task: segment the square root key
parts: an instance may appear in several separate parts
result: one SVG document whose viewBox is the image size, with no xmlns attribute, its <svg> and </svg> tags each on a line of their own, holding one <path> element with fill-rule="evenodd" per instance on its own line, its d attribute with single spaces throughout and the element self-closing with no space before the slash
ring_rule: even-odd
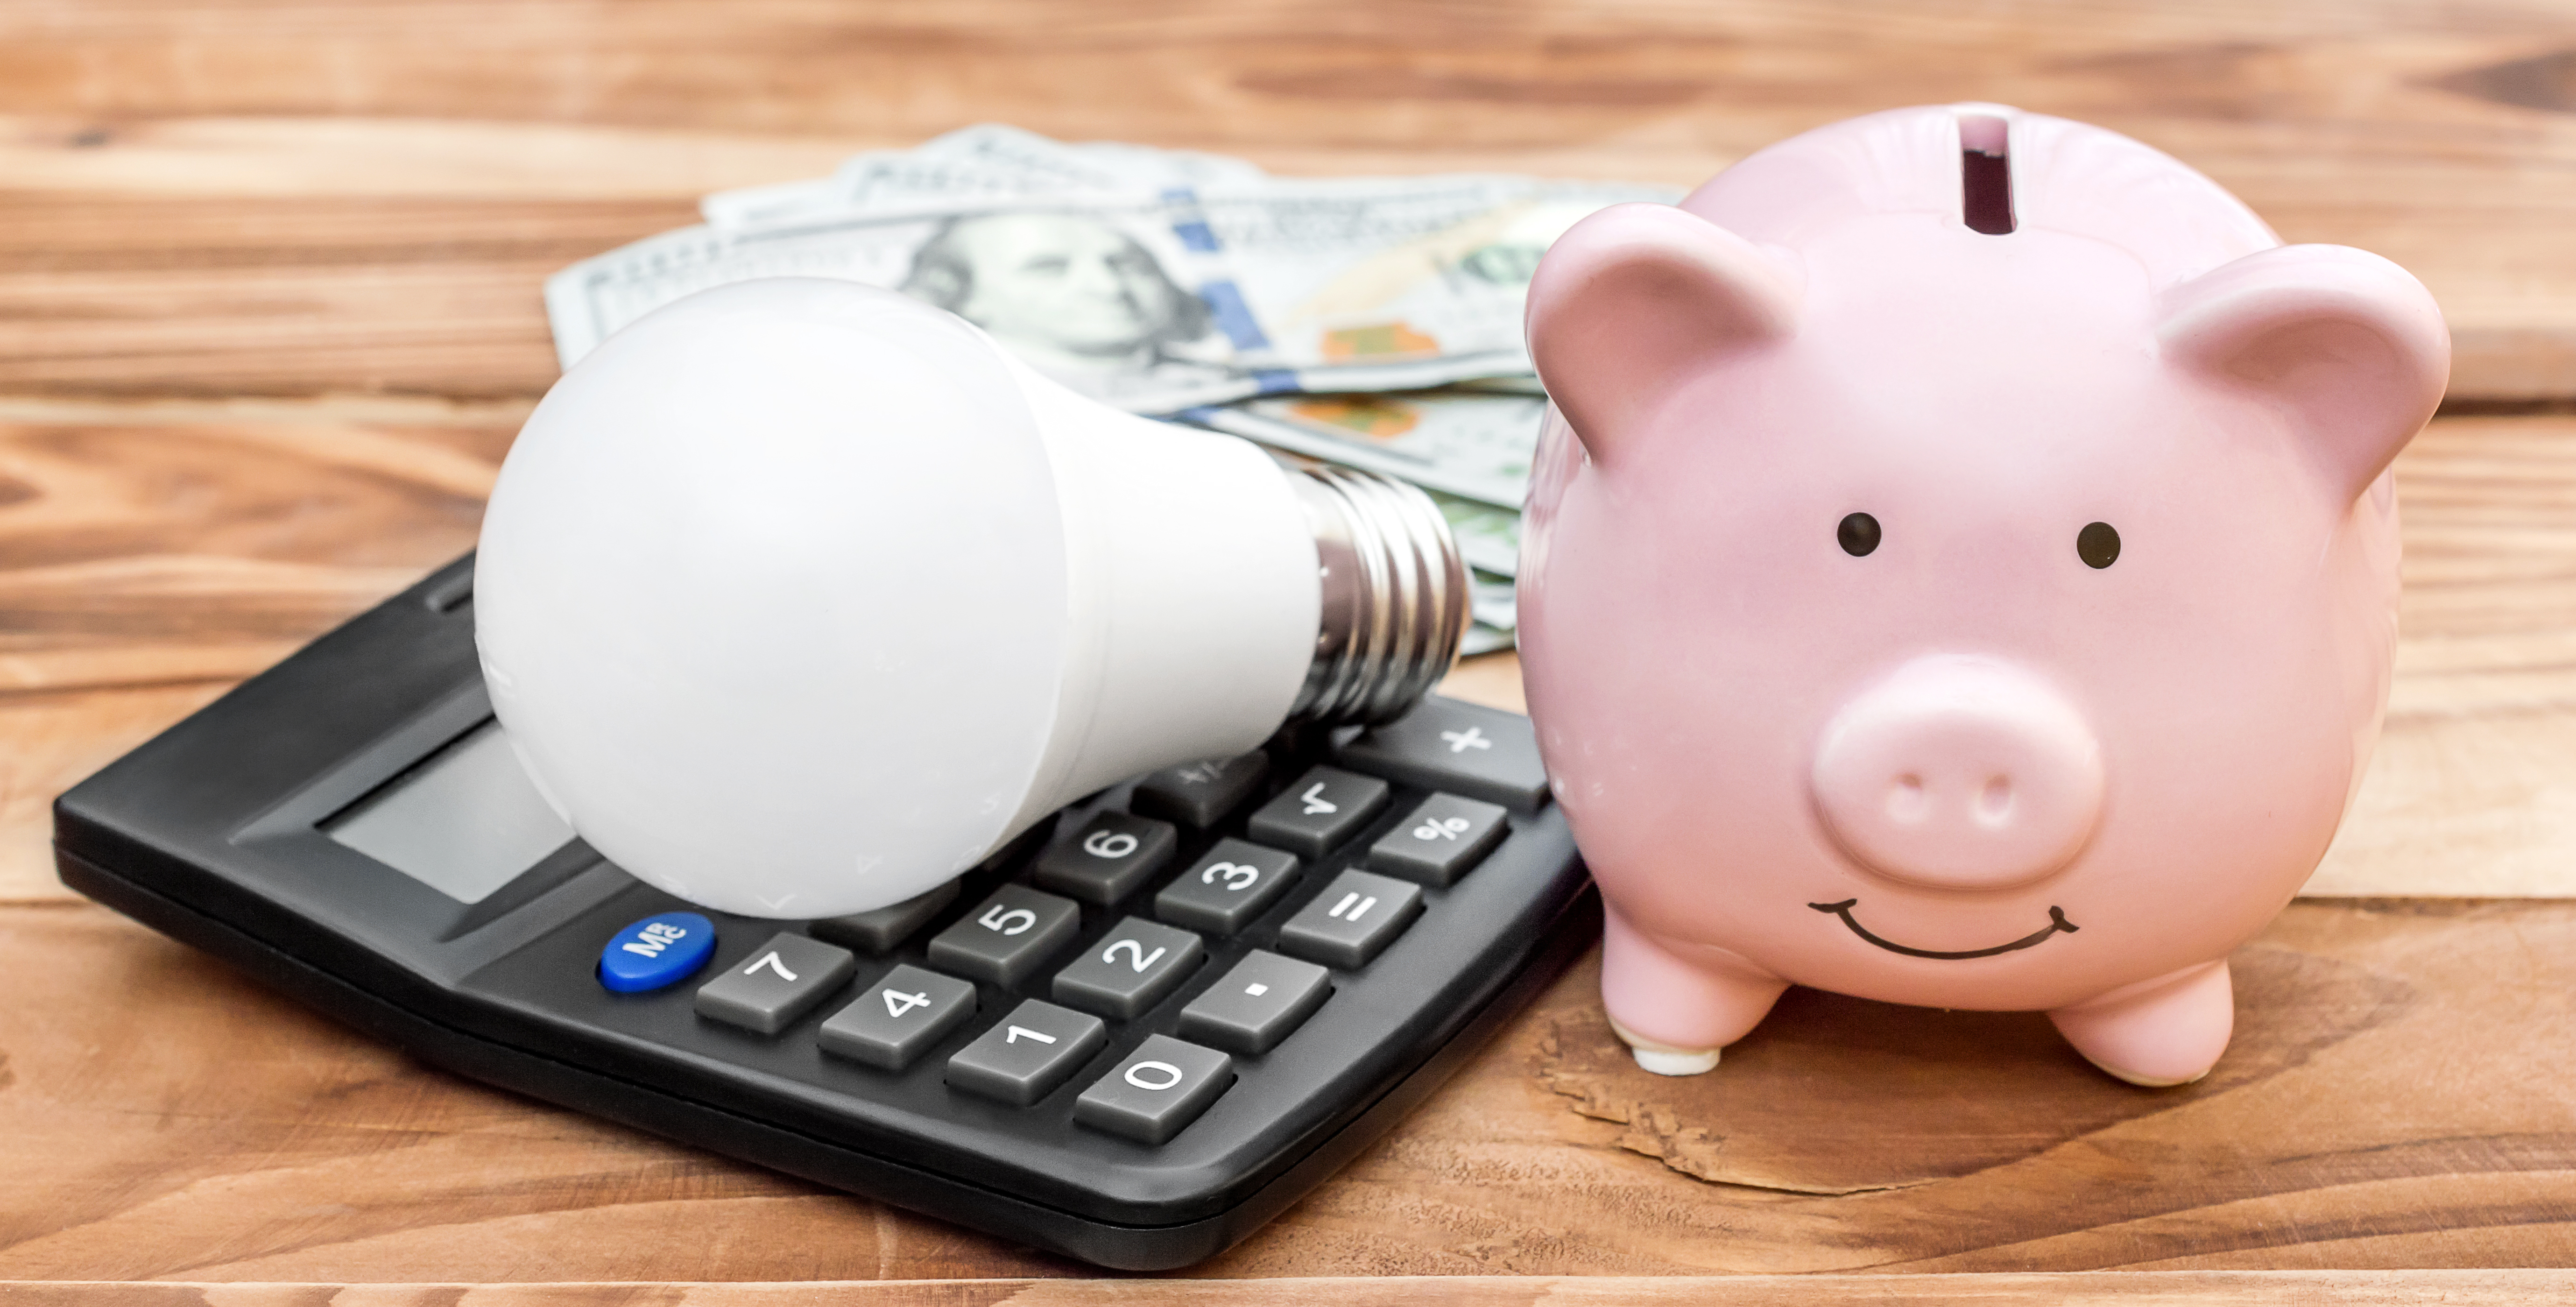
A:
<svg viewBox="0 0 2576 1307">
<path fill-rule="evenodd" d="M 855 958 L 849 951 L 789 932 L 780 932 L 696 992 L 694 1006 L 699 1015 L 766 1035 L 774 1035 L 838 989 L 855 970 Z"/>
<path fill-rule="evenodd" d="M 1414 884 L 1364 872 L 1345 871 L 1281 927 L 1277 944 L 1284 952 L 1330 966 L 1355 969 L 1371 960 L 1396 938 L 1422 909 L 1422 890 Z"/>
<path fill-rule="evenodd" d="M 1368 854 L 1368 867 L 1432 886 L 1450 886 L 1486 856 L 1507 834 L 1506 810 L 1498 805 L 1447 794 L 1435 794 L 1416 807 L 1403 821 L 1375 841 Z"/>
<path fill-rule="evenodd" d="M 970 983 L 906 964 L 897 966 L 820 1026 L 816 1039 L 825 1050 L 887 1071 L 902 1071 L 977 1011 L 976 988 Z"/>
<path fill-rule="evenodd" d="M 1286 790 L 1256 811 L 1250 819 L 1248 833 L 1254 841 L 1294 851 L 1310 858 L 1320 858 L 1337 845 L 1352 837 L 1387 804 L 1390 791 L 1385 781 L 1319 765 L 1310 769 Z"/>
<path fill-rule="evenodd" d="M 1335 760 L 1348 767 L 1424 788 L 1461 794 L 1526 811 L 1538 809 L 1548 797 L 1547 779 L 1528 718 L 1432 695 L 1399 720 L 1364 731 L 1335 748 Z"/>
<path fill-rule="evenodd" d="M 951 1057 L 945 1069 L 945 1081 L 956 1089 L 1017 1106 L 1030 1106 L 1064 1082 L 1106 1042 L 1106 1026 L 1099 1018 L 1036 1000 L 1025 1000 L 998 1024 Z"/>
<path fill-rule="evenodd" d="M 1228 758 L 1207 760 L 1159 770 L 1137 782 L 1130 805 L 1140 814 L 1164 818 L 1199 830 L 1212 826 L 1250 797 L 1268 774 L 1267 754 L 1257 751 Z"/>
<path fill-rule="evenodd" d="M 1074 1117 L 1081 1124 L 1146 1144 L 1165 1143 L 1205 1111 L 1235 1080 L 1231 1059 L 1225 1054 L 1161 1035 L 1150 1036 L 1136 1051 L 1091 1086 L 1076 1100 Z"/>
</svg>

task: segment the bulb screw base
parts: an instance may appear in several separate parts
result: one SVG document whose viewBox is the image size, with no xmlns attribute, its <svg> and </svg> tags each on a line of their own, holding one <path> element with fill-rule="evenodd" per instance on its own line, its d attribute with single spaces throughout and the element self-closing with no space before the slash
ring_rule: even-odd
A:
<svg viewBox="0 0 2576 1307">
<path fill-rule="evenodd" d="M 1412 708 L 1452 667 L 1469 619 L 1467 570 L 1447 523 L 1429 497 L 1413 486 L 1371 473 L 1326 467 L 1286 471 L 1313 527 L 1322 585 L 1322 608 L 1313 663 L 1288 720 L 1329 724 L 1371 724 L 1392 720 Z"/>
</svg>

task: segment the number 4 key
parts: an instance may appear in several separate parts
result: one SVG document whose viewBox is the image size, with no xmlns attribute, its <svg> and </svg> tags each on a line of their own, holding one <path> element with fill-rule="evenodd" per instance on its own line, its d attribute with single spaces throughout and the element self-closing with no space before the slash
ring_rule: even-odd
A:
<svg viewBox="0 0 2576 1307">
<path fill-rule="evenodd" d="M 903 1071 L 971 1018 L 977 1010 L 977 992 L 973 984 L 910 964 L 898 965 L 821 1025 L 817 1040 L 826 1052 L 887 1071 Z"/>
</svg>

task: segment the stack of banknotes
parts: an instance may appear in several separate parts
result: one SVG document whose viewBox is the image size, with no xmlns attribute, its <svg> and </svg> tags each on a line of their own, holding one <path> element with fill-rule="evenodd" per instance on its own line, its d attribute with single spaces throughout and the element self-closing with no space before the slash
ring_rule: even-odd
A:
<svg viewBox="0 0 2576 1307">
<path fill-rule="evenodd" d="M 1448 516 L 1477 578 L 1468 654 L 1511 645 L 1519 514 L 1544 401 L 1521 337 L 1523 294 L 1539 255 L 1574 220 L 1611 203 L 1678 199 L 1671 188 L 1498 175 L 1338 178 L 1277 178 L 1235 158 L 1110 143 L 1065 144 L 1006 126 L 974 126 L 907 150 L 855 155 L 829 178 L 721 192 L 703 199 L 704 224 L 655 236 L 576 264 L 548 279 L 545 296 L 558 351 L 567 367 L 608 334 L 656 306 L 709 286 L 771 275 L 827 276 L 896 288 L 964 316 L 1040 371 L 1119 409 L 1242 435 L 1289 457 L 1323 460 L 1393 475 L 1429 491 Z"/>
</svg>

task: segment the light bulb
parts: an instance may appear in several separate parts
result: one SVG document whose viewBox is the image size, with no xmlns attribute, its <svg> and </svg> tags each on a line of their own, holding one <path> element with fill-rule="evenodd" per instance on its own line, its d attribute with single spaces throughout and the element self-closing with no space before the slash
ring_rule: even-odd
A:
<svg viewBox="0 0 2576 1307">
<path fill-rule="evenodd" d="M 541 794 L 594 849 L 641 879 L 701 905 L 754 917 L 807 918 L 865 911 L 933 890 L 1068 801 L 1158 767 L 1252 750 L 1288 721 L 1362 722 L 1397 716 L 1447 670 L 1465 624 L 1466 577 L 1444 521 L 1420 491 L 1363 473 L 1290 471 L 1241 439 L 1167 425 L 1103 407 L 1028 369 L 963 320 L 895 293 L 839 281 L 782 278 L 713 288 L 655 311 L 605 341 L 562 377 L 530 417 L 505 462 L 482 525 L 476 582 L 477 643 L 495 711 Z"/>
</svg>

